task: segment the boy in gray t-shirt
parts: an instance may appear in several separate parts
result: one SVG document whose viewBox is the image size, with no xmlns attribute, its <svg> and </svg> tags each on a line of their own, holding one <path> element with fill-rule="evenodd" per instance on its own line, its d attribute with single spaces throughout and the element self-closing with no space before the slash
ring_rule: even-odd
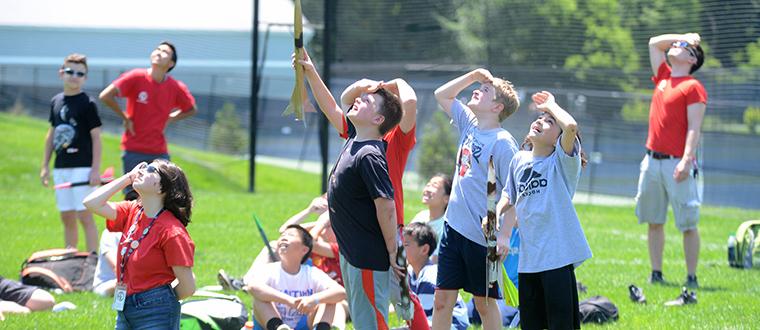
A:
<svg viewBox="0 0 760 330">
<path fill-rule="evenodd" d="M 487 198 L 486 189 L 489 158 L 493 155 L 499 191 L 506 178 L 510 160 L 517 150 L 517 145 L 512 135 L 501 127 L 501 122 L 517 110 L 519 101 L 516 91 L 510 82 L 493 77 L 486 69 L 476 69 L 445 84 L 435 91 L 435 96 L 442 109 L 451 117 L 460 134 L 459 147 L 451 194 L 446 212 L 443 233 L 439 247 L 438 271 L 434 299 L 436 308 L 433 314 L 433 328 L 450 328 L 452 320 L 452 312 L 459 289 L 463 289 L 473 295 L 477 308 L 481 313 L 484 329 L 501 329 L 501 319 L 496 299 L 501 298 L 496 287 L 486 289 L 486 241 L 481 228 L 481 221 L 486 215 Z M 455 99 L 460 92 L 475 82 L 479 82 L 481 86 L 473 92 L 472 97 L 466 105 Z M 507 250 L 507 235 L 502 235 L 500 242 L 501 254 Z"/>
<path fill-rule="evenodd" d="M 521 324 L 525 329 L 556 327 L 580 328 L 577 291 L 574 268 L 593 256 L 572 203 L 572 198 L 576 189 L 584 159 L 577 133 L 577 124 L 571 115 L 557 105 L 552 94 L 546 91 L 533 94 L 533 100 L 543 113 L 532 123 L 525 142 L 530 150 L 518 152 L 512 160 L 503 193 L 497 209 L 503 212 L 514 206 L 520 226 L 520 251 L 518 271 Z M 502 231 L 511 229 L 515 222 L 514 218 L 507 217 Z"/>
</svg>

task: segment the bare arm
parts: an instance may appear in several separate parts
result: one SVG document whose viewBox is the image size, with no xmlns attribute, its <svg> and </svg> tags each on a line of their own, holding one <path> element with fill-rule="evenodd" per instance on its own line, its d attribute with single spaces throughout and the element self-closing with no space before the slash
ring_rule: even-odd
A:
<svg viewBox="0 0 760 330">
<path fill-rule="evenodd" d="M 308 206 L 304 209 L 292 216 L 283 223 L 279 229 L 280 233 L 284 232 L 288 226 L 295 224 L 300 224 L 304 220 L 311 214 L 320 214 L 324 213 L 327 209 L 327 202 L 325 198 L 320 196 L 313 199 Z"/>
<path fill-rule="evenodd" d="M 654 74 L 656 74 L 659 67 L 666 59 L 665 53 L 675 41 L 685 41 L 692 45 L 698 45 L 700 41 L 700 36 L 695 33 L 688 33 L 686 34 L 666 34 L 660 35 L 650 38 L 649 43 L 649 55 L 651 68 Z"/>
<path fill-rule="evenodd" d="M 52 156 L 53 148 L 53 129 L 54 128 L 50 127 L 47 132 L 45 140 L 43 159 L 41 166 L 40 173 L 40 179 L 43 186 L 47 187 L 49 184 L 49 164 Z"/>
<path fill-rule="evenodd" d="M 105 254 L 105 259 L 108 265 L 111 269 L 113 269 L 115 275 L 117 273 L 116 269 L 117 259 L 116 249 L 115 249 L 111 251 L 110 251 Z"/>
<path fill-rule="evenodd" d="M 115 219 L 117 215 L 116 210 L 116 204 L 109 201 L 111 197 L 132 183 L 132 178 L 137 172 L 140 165 L 138 165 L 128 173 L 97 189 L 84 198 L 83 204 L 88 210 L 107 219 Z"/>
<path fill-rule="evenodd" d="M 190 110 L 186 111 L 176 110 L 171 113 L 170 114 L 169 119 L 167 123 L 171 123 L 196 115 L 198 111 L 196 105 L 194 104 Z"/>
<path fill-rule="evenodd" d="M 97 186 L 101 184 L 100 173 L 99 175 L 101 164 L 102 147 L 101 132 L 101 127 L 97 127 L 90 130 L 90 132 L 92 143 L 92 163 L 91 170 L 89 178 L 89 184 L 92 186 Z"/>
<path fill-rule="evenodd" d="M 416 125 L 417 109 L 417 97 L 415 92 L 411 86 L 407 82 L 400 78 L 389 81 L 381 86 L 388 89 L 399 97 L 402 107 L 403 115 L 401 120 L 398 125 L 402 132 L 407 133 Z"/>
<path fill-rule="evenodd" d="M 701 134 L 701 127 L 706 109 L 706 104 L 702 103 L 695 103 L 687 106 L 687 116 L 688 124 L 686 140 L 683 156 L 677 165 L 674 171 L 673 176 L 676 182 L 681 182 L 687 178 L 692 167 L 692 165 L 696 157 L 696 152 Z"/>
<path fill-rule="evenodd" d="M 298 60 L 298 64 L 303 65 L 305 75 L 314 96 L 321 110 L 333 126 L 339 133 L 343 133 L 343 113 L 340 107 L 336 102 L 329 90 L 322 80 L 317 71 L 315 66 L 304 48 L 304 58 Z M 294 59 L 294 66 L 295 64 L 295 57 Z"/>
<path fill-rule="evenodd" d="M 501 219 L 500 233 L 505 233 L 507 239 L 510 237 L 512 228 L 516 225 L 517 222 L 515 209 L 511 203 L 510 199 L 506 196 L 502 196 L 497 204 L 497 219 Z"/>
<path fill-rule="evenodd" d="M 541 91 L 543 92 L 535 93 L 532 97 L 534 102 L 536 103 L 539 110 L 549 113 L 555 119 L 557 123 L 563 131 L 560 143 L 562 148 L 566 154 L 571 155 L 573 151 L 577 133 L 577 123 L 573 117 L 556 103 L 553 95 L 546 91 Z"/>
<path fill-rule="evenodd" d="M 489 71 L 481 68 L 482 69 L 477 69 L 463 75 L 452 80 L 435 90 L 435 98 L 445 113 L 451 117 L 451 107 L 457 95 L 463 90 L 475 82 L 479 82 L 483 83 L 492 81 L 493 77 Z"/>
<path fill-rule="evenodd" d="M 254 281 L 245 288 L 252 295 L 254 299 L 269 302 L 273 302 L 280 303 L 291 306 L 295 306 L 295 299 L 292 297 L 272 287 L 261 281 Z"/>
<path fill-rule="evenodd" d="M 192 267 L 180 266 L 172 266 L 172 269 L 178 282 L 178 283 L 174 289 L 178 299 L 181 300 L 192 296 L 196 289 L 195 277 L 192 271 Z"/>
<path fill-rule="evenodd" d="M 395 204 L 393 199 L 379 197 L 374 200 L 378 221 L 388 253 L 391 267 L 400 278 L 405 270 L 396 264 L 397 245 L 396 234 L 397 222 L 396 217 Z"/>
<path fill-rule="evenodd" d="M 118 89 L 114 84 L 111 84 L 107 87 L 100 93 L 99 98 L 102 102 L 123 120 L 125 129 L 128 133 L 133 135 L 135 134 L 133 124 L 131 120 L 121 108 L 116 100 L 116 98 L 120 93 Z"/>
</svg>

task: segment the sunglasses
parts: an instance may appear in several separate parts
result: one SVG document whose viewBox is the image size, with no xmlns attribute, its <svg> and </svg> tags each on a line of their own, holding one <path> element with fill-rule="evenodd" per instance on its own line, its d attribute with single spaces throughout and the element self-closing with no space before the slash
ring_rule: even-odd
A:
<svg viewBox="0 0 760 330">
<path fill-rule="evenodd" d="M 71 68 L 66 67 L 66 68 L 63 69 L 63 72 L 68 75 L 75 75 L 80 78 L 86 76 L 87 73 L 82 71 L 76 71 Z"/>
<path fill-rule="evenodd" d="M 156 167 L 152 164 L 144 164 L 139 168 L 141 169 L 145 169 L 147 173 L 159 173 L 159 171 L 157 167 Z"/>
<path fill-rule="evenodd" d="M 688 42 L 684 41 L 675 41 L 677 42 L 673 42 L 671 46 L 679 48 L 683 48 L 692 56 L 697 58 L 696 51 L 691 48 Z"/>
</svg>

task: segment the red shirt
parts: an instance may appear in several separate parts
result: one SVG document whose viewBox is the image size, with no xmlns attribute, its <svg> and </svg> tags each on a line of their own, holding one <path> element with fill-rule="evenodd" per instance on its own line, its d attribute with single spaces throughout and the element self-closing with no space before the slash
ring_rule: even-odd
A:
<svg viewBox="0 0 760 330">
<path fill-rule="evenodd" d="M 184 83 L 166 75 L 164 81 L 160 83 L 153 80 L 147 69 L 135 69 L 123 74 L 112 83 L 119 89 L 119 96 L 127 99 L 126 116 L 132 120 L 135 132 L 134 136 L 125 131 L 121 140 L 121 149 L 129 151 L 150 154 L 164 154 L 168 152 L 164 131 L 170 113 L 176 109 L 186 112 L 193 108 L 195 100 Z"/>
<path fill-rule="evenodd" d="M 651 150 L 679 157 L 683 156 L 688 127 L 687 106 L 697 103 L 707 103 L 707 93 L 702 84 L 692 76 L 678 77 L 671 77 L 671 68 L 664 61 L 658 69 L 657 75 L 651 78 L 655 86 L 650 107 L 649 122 L 649 129 L 646 147 Z"/>
<path fill-rule="evenodd" d="M 139 293 L 172 282 L 175 276 L 171 266 L 181 266 L 192 267 L 195 246 L 186 229 L 178 219 L 169 210 L 164 210 L 160 215 L 149 232 L 130 256 L 125 267 L 124 281 L 127 285 L 127 294 Z M 124 242 L 129 229 L 142 206 L 135 201 L 125 201 L 117 204 L 117 215 L 115 220 L 107 220 L 107 230 L 114 232 L 123 232 L 117 250 L 116 279 L 120 279 L 122 257 L 121 248 L 128 245 Z M 149 217 L 143 213 L 138 221 L 137 227 L 131 237 L 135 240 L 142 236 L 142 232 L 151 222 Z"/>
<path fill-rule="evenodd" d="M 342 275 L 340 266 L 339 255 L 339 249 L 338 244 L 334 242 L 329 242 L 332 253 L 336 256 L 333 258 L 329 258 L 312 253 L 312 264 L 316 267 L 324 272 L 343 287 Z"/>
<path fill-rule="evenodd" d="M 394 200 L 396 211 L 398 225 L 404 225 L 403 189 L 402 180 L 409 154 L 416 143 L 416 125 L 408 132 L 404 133 L 399 126 L 394 127 L 393 129 L 386 133 L 383 139 L 387 144 L 386 157 L 389 175 L 394 192 Z M 348 139 L 348 126 L 346 117 L 343 115 L 343 131 L 340 135 L 343 139 Z"/>
</svg>

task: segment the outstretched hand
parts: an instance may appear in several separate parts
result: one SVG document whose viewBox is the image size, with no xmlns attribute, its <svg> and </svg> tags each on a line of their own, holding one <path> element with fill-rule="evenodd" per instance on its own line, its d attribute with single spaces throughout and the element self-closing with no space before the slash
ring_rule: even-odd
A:
<svg viewBox="0 0 760 330">
<path fill-rule="evenodd" d="M 536 106 L 536 109 L 543 112 L 546 112 L 552 104 L 556 104 L 555 97 L 550 92 L 546 91 L 542 91 L 536 93 L 532 95 L 532 99 Z"/>
<path fill-rule="evenodd" d="M 303 50 L 303 57 L 300 59 L 296 60 L 296 54 L 292 52 L 291 59 L 291 64 L 294 70 L 295 70 L 296 61 L 298 64 L 302 65 L 305 72 L 312 72 L 316 71 L 315 66 L 313 62 L 310 58 L 305 48 Z"/>
</svg>

